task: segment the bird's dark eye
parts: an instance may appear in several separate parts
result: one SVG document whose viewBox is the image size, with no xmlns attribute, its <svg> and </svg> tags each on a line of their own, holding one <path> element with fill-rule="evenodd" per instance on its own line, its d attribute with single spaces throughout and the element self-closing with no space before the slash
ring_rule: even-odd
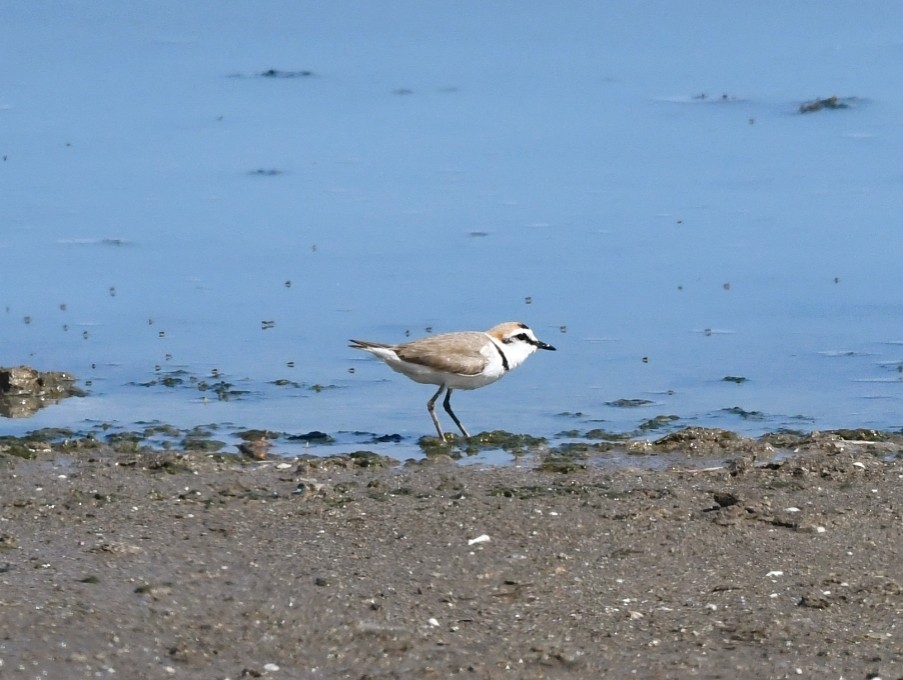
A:
<svg viewBox="0 0 903 680">
<path fill-rule="evenodd" d="M 525 342 L 532 343 L 532 341 L 526 333 L 521 333 L 506 338 L 502 340 L 505 344 L 509 344 L 514 341 L 517 340 Z"/>
</svg>

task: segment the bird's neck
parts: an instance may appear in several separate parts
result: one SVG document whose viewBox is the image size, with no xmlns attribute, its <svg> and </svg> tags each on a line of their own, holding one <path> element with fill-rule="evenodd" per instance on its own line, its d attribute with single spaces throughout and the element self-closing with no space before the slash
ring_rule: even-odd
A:
<svg viewBox="0 0 903 680">
<path fill-rule="evenodd" d="M 512 370 L 522 364 L 536 349 L 534 346 L 524 343 L 505 343 L 498 340 L 494 337 L 490 335 L 489 337 L 491 341 L 501 354 L 506 371 Z"/>
</svg>

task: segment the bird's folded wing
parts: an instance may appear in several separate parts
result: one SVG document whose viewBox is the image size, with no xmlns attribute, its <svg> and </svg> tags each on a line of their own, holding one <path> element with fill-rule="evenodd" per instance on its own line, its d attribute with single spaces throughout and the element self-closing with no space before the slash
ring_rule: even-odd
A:
<svg viewBox="0 0 903 680">
<path fill-rule="evenodd" d="M 486 334 L 475 333 L 459 333 L 429 337 L 399 346 L 396 351 L 399 358 L 438 370 L 463 375 L 476 375 L 484 370 L 488 362 L 487 357 L 480 352 L 486 345 Z"/>
</svg>

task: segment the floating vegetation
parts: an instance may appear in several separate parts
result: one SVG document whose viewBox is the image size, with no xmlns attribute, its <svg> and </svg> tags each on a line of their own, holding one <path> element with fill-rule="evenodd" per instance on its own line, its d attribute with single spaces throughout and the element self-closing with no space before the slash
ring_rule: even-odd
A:
<svg viewBox="0 0 903 680">
<path fill-rule="evenodd" d="M 626 441 L 630 439 L 630 434 L 626 433 L 616 433 L 600 428 L 595 428 L 588 431 L 583 435 L 586 439 L 622 442 Z"/>
<path fill-rule="evenodd" d="M 720 95 L 713 96 L 703 92 L 693 96 L 692 99 L 698 101 L 727 102 L 734 102 L 741 101 L 738 97 L 723 93 Z"/>
<path fill-rule="evenodd" d="M 618 408 L 636 408 L 650 405 L 654 403 L 652 401 L 644 399 L 631 399 L 621 398 L 616 400 L 604 403 L 607 406 Z"/>
<path fill-rule="evenodd" d="M 645 421 L 638 426 L 639 430 L 644 432 L 654 430 L 661 429 L 681 419 L 675 415 L 660 415 Z"/>
<path fill-rule="evenodd" d="M 223 380 L 211 380 L 191 374 L 183 369 L 174 369 L 151 380 L 139 383 L 130 383 L 142 387 L 151 387 L 160 386 L 170 389 L 183 387 L 206 393 L 214 393 L 219 401 L 227 401 L 253 394 L 250 389 L 237 389 L 233 383 Z M 220 373 L 214 369 L 211 377 L 217 378 L 222 377 Z M 154 368 L 159 374 L 163 369 L 158 366 Z"/>
<path fill-rule="evenodd" d="M 326 390 L 336 389 L 340 386 L 336 385 L 330 385 L 314 384 L 307 386 L 307 389 L 316 393 L 322 392 Z"/>
<path fill-rule="evenodd" d="M 335 441 L 333 437 L 323 432 L 314 430 L 305 434 L 290 435 L 286 435 L 286 440 L 294 442 L 304 442 L 322 444 L 332 443 Z"/>
<path fill-rule="evenodd" d="M 837 110 L 850 108 L 855 98 L 840 98 L 836 96 L 832 96 L 824 99 L 818 98 L 811 101 L 800 104 L 799 108 L 799 112 L 803 114 L 827 110 Z"/>
<path fill-rule="evenodd" d="M 217 452 L 221 450 L 226 446 L 226 442 L 202 437 L 187 437 L 181 441 L 181 447 L 186 451 Z"/>
<path fill-rule="evenodd" d="M 738 406 L 722 409 L 723 412 L 730 414 L 739 416 L 744 419 L 751 420 L 764 420 L 766 416 L 760 411 L 748 411 Z"/>
<path fill-rule="evenodd" d="M 400 435 L 401 434 L 395 434 L 389 434 L 374 436 L 372 440 L 373 443 L 399 443 L 405 438 Z"/>
<path fill-rule="evenodd" d="M 116 432 L 108 434 L 105 439 L 108 443 L 117 448 L 126 445 L 133 445 L 143 441 L 146 438 L 143 433 L 131 431 L 125 431 L 121 432 Z"/>
<path fill-rule="evenodd" d="M 281 435 L 281 433 L 268 430 L 256 429 L 235 431 L 233 435 L 244 441 L 254 441 L 262 439 L 278 439 Z"/>
<path fill-rule="evenodd" d="M 271 68 L 257 74 L 259 77 L 270 78 L 285 78 L 289 79 L 296 78 L 304 78 L 311 77 L 315 74 L 309 70 L 298 70 L 288 71 Z"/>
</svg>

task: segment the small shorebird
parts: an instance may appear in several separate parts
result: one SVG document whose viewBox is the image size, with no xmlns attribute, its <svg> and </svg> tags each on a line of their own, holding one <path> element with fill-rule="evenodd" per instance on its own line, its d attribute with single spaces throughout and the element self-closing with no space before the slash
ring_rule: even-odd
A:
<svg viewBox="0 0 903 680">
<path fill-rule="evenodd" d="M 434 409 L 435 404 L 442 392 L 447 391 L 442 405 L 466 438 L 470 436 L 450 407 L 450 400 L 453 389 L 471 390 L 491 384 L 522 363 L 538 349 L 555 350 L 552 346 L 537 339 L 532 330 L 523 323 L 506 321 L 484 332 L 468 331 L 440 334 L 400 344 L 389 344 L 350 339 L 350 347 L 367 351 L 375 355 L 393 369 L 419 383 L 437 385 L 439 389 L 426 404 L 440 439 L 446 439 Z"/>
</svg>

